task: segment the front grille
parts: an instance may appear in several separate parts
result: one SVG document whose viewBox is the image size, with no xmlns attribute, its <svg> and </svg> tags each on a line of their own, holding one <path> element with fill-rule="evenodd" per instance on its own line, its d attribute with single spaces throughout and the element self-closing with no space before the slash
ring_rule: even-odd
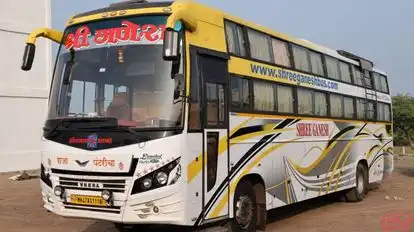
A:
<svg viewBox="0 0 414 232">
<path fill-rule="evenodd" d="M 107 190 L 111 191 L 115 193 L 125 193 L 126 189 L 126 181 L 124 180 L 100 180 L 82 179 L 59 177 L 59 185 L 66 189 L 71 190 L 79 190 L 100 191 Z M 94 185 L 97 184 L 99 185 L 99 187 Z"/>
<path fill-rule="evenodd" d="M 75 178 L 59 177 L 59 185 L 63 187 L 64 189 L 69 190 L 94 191 L 100 192 L 104 190 L 108 190 L 114 193 L 121 193 L 121 194 L 126 192 L 127 186 L 126 180 L 116 180 L 102 179 L 98 180 L 90 179 L 83 179 Z M 121 206 L 96 206 L 80 205 L 67 202 L 64 202 L 65 209 L 72 210 L 78 210 L 98 212 L 116 214 L 121 214 Z"/>
</svg>

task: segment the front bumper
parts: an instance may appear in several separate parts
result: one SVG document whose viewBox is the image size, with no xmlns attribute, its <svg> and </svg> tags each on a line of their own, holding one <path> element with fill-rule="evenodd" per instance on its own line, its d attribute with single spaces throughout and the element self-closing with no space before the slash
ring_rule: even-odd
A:
<svg viewBox="0 0 414 232">
<path fill-rule="evenodd" d="M 71 204 L 68 200 L 64 201 L 59 197 L 55 196 L 52 188 L 41 181 L 42 196 L 44 203 L 44 208 L 53 213 L 64 217 L 102 220 L 119 223 L 132 224 L 167 224 L 183 226 L 190 226 L 185 224 L 184 211 L 185 205 L 182 188 L 178 185 L 169 186 L 147 192 L 129 196 L 129 190 L 122 193 L 114 193 L 114 199 L 113 206 L 104 207 L 84 206 Z M 69 199 L 71 194 L 76 194 L 92 196 L 100 196 L 101 191 L 69 190 L 65 199 Z"/>
</svg>

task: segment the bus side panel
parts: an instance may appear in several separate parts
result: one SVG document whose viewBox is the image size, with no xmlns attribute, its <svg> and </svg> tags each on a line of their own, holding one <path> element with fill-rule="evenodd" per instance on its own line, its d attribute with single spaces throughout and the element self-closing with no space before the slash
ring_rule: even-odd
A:
<svg viewBox="0 0 414 232">
<path fill-rule="evenodd" d="M 187 208 L 188 216 L 186 219 L 188 220 L 188 224 L 194 224 L 201 215 L 203 206 L 203 202 L 202 197 L 203 196 L 202 181 L 203 176 L 202 173 L 202 150 L 203 146 L 202 133 L 188 133 L 185 149 L 185 156 L 188 162 L 188 165 L 183 167 L 186 171 L 186 177 L 188 200 Z"/>
<path fill-rule="evenodd" d="M 392 158 L 393 150 L 393 139 L 391 131 L 390 125 L 378 124 L 367 124 L 367 131 L 374 135 L 369 145 L 369 151 L 365 155 L 369 168 L 369 183 L 378 183 L 382 181 L 384 177 L 384 175 L 389 173 L 393 168 L 393 156 Z"/>
</svg>

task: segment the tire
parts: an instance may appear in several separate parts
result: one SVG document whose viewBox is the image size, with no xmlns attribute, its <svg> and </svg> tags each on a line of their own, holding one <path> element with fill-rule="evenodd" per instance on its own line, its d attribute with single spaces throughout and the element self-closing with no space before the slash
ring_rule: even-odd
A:
<svg viewBox="0 0 414 232">
<path fill-rule="evenodd" d="M 237 186 L 234 198 L 233 209 L 233 214 L 234 216 L 229 223 L 229 228 L 228 228 L 230 232 L 256 232 L 257 218 L 257 213 L 258 209 L 257 208 L 255 192 L 252 184 L 248 181 L 242 181 Z"/>
<path fill-rule="evenodd" d="M 356 180 L 356 186 L 352 188 L 349 192 L 346 193 L 345 198 L 347 202 L 358 202 L 362 201 L 365 197 L 368 190 L 368 171 L 366 167 L 361 163 L 359 163 L 357 167 L 356 173 L 356 177 L 355 182 Z"/>
</svg>

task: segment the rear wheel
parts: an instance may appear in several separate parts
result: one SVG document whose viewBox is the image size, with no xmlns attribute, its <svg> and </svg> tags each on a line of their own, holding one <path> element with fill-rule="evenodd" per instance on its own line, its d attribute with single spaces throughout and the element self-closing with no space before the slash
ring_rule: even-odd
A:
<svg viewBox="0 0 414 232">
<path fill-rule="evenodd" d="M 234 198 L 233 209 L 234 218 L 230 222 L 229 228 L 231 232 L 256 232 L 257 216 L 257 210 L 258 212 L 257 206 L 255 192 L 252 184 L 248 181 L 243 181 L 237 186 Z"/>
<path fill-rule="evenodd" d="M 351 189 L 345 196 L 346 201 L 351 202 L 358 202 L 362 201 L 365 197 L 368 190 L 368 171 L 366 167 L 361 163 L 359 163 L 357 167 L 356 174 L 356 186 Z"/>
</svg>

